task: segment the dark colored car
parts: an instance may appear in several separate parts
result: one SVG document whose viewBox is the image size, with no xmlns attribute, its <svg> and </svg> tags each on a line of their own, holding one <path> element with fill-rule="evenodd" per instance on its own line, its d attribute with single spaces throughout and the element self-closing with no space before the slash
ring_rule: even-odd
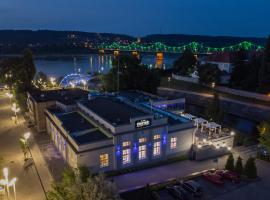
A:
<svg viewBox="0 0 270 200">
<path fill-rule="evenodd" d="M 187 181 L 179 184 L 181 184 L 181 185 L 185 190 L 190 192 L 191 193 L 193 194 L 191 195 L 197 196 L 199 197 L 203 195 L 203 191 L 201 186 L 195 181 L 191 180 Z"/>
<path fill-rule="evenodd" d="M 171 195 L 176 198 L 182 200 L 189 200 L 187 191 L 185 190 L 180 186 L 171 186 L 173 187 L 168 187 L 166 188 Z"/>
</svg>

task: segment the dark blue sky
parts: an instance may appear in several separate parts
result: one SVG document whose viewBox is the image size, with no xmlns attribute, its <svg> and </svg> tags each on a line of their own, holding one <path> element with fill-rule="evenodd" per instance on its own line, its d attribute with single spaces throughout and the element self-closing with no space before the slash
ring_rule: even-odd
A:
<svg viewBox="0 0 270 200">
<path fill-rule="evenodd" d="M 76 30 L 94 32 L 102 32 L 125 33 L 137 36 L 153 33 L 175 33 L 192 34 L 215 35 L 254 36 L 266 36 L 270 34 L 270 0 L 132 0 L 34 0 L 0 0 L 0 29 L 35 29 Z"/>
</svg>

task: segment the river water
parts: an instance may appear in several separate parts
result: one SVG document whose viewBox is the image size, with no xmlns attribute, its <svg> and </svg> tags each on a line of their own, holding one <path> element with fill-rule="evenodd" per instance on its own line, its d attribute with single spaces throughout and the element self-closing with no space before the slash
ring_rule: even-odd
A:
<svg viewBox="0 0 270 200">
<path fill-rule="evenodd" d="M 79 72 L 83 74 L 90 73 L 107 73 L 111 69 L 112 65 L 113 55 L 109 54 L 102 55 L 96 54 L 91 54 L 87 55 L 66 56 L 68 55 L 61 56 L 57 55 L 58 56 L 42 56 L 36 57 L 34 61 L 37 69 L 37 72 L 41 71 L 50 76 L 58 77 L 62 77 L 69 74 L 74 73 L 76 65 L 76 71 L 81 71 Z M 141 54 L 142 63 L 150 67 L 162 68 L 165 69 L 171 68 L 175 59 L 179 56 L 178 54 L 168 55 L 164 55 L 164 60 L 156 60 L 156 55 L 146 54 Z"/>
</svg>

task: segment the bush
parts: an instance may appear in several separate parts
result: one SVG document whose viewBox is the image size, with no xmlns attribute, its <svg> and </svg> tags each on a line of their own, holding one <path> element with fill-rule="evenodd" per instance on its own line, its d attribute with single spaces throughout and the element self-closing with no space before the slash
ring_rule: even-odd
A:
<svg viewBox="0 0 270 200">
<path fill-rule="evenodd" d="M 253 158 L 249 158 L 246 163 L 244 172 L 247 177 L 248 178 L 252 179 L 257 178 L 257 170 L 255 162 L 255 159 Z"/>
<path fill-rule="evenodd" d="M 225 168 L 227 170 L 233 171 L 234 169 L 234 158 L 232 154 L 230 154 L 228 158 L 226 163 Z"/>
<path fill-rule="evenodd" d="M 235 170 L 238 174 L 242 174 L 243 172 L 242 158 L 239 156 L 238 158 L 235 166 Z"/>
</svg>

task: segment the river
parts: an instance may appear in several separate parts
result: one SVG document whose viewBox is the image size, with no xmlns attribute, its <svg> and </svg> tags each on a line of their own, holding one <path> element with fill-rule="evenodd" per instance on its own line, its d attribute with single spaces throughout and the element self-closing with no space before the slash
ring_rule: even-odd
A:
<svg viewBox="0 0 270 200">
<path fill-rule="evenodd" d="M 113 55 L 109 54 L 102 55 L 96 54 L 90 54 L 88 55 L 82 55 L 70 56 L 66 55 L 60 56 L 59 55 L 55 56 L 37 56 L 34 61 L 36 66 L 37 72 L 41 71 L 50 76 L 58 77 L 62 77 L 68 74 L 74 73 L 74 66 L 76 65 L 78 70 L 83 74 L 90 73 L 88 72 L 94 73 L 92 72 L 99 73 L 107 73 L 111 69 L 112 65 Z M 156 60 L 155 54 L 141 54 L 142 63 L 150 67 L 154 67 L 166 69 L 171 68 L 175 59 L 180 55 L 174 54 L 164 55 L 164 60 Z"/>
</svg>

